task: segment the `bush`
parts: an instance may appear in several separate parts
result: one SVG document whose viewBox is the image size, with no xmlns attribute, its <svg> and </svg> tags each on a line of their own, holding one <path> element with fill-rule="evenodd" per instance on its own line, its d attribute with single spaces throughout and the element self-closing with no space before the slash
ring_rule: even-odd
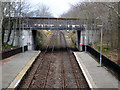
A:
<svg viewBox="0 0 120 90">
<path fill-rule="evenodd" d="M 107 53 L 109 50 L 109 48 L 105 45 L 102 46 L 102 51 L 103 53 Z M 97 46 L 96 48 L 100 53 L 100 50 L 101 46 Z"/>
</svg>

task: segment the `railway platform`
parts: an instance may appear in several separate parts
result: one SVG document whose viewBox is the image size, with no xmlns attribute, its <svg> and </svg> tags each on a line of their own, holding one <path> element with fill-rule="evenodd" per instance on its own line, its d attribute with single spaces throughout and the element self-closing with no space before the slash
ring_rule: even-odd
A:
<svg viewBox="0 0 120 90">
<path fill-rule="evenodd" d="M 100 67 L 99 63 L 87 53 L 83 52 L 74 52 L 74 54 L 76 58 L 76 59 L 78 62 L 79 66 L 80 66 L 83 73 L 91 89 L 92 88 L 100 88 L 107 89 L 107 88 L 109 89 L 114 88 L 112 89 L 118 90 L 120 87 L 120 83 L 114 75 L 111 75 L 113 74 L 109 72 L 104 66 L 102 67 Z"/>
<path fill-rule="evenodd" d="M 0 64 L 1 62 L 0 66 L 0 70 L 2 67 L 2 74 L 1 73 L 0 75 L 2 75 L 2 88 L 1 86 L 0 89 L 3 88 L 3 89 L 8 88 L 16 88 L 17 85 L 18 87 L 19 82 L 20 82 L 27 71 L 31 66 L 32 64 L 36 59 L 40 53 L 40 51 L 25 51 L 27 52 L 16 54 L 18 55 L 13 56 L 1 61 Z"/>
</svg>

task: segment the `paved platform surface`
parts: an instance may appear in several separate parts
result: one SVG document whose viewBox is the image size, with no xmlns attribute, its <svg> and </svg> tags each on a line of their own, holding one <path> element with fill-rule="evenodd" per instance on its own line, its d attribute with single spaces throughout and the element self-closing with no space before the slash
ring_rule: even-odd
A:
<svg viewBox="0 0 120 90">
<path fill-rule="evenodd" d="M 85 76 L 88 83 L 91 88 L 116 88 L 116 89 L 120 88 L 120 82 L 116 79 L 114 75 L 113 75 L 104 68 L 106 67 L 98 67 L 100 66 L 98 62 L 88 54 L 84 52 L 74 52 L 74 56 L 75 55 L 78 62 L 83 72 L 84 76 Z"/>
<path fill-rule="evenodd" d="M 39 52 L 40 54 L 40 51 L 39 51 L 27 51 L 23 53 L 20 53 L 16 55 L 11 58 L 11 57 L 6 60 L 7 62 L 2 64 L 1 66 L 0 64 L 0 70 L 2 67 L 2 75 L 1 73 L 2 77 L 2 88 L 8 88 L 9 85 L 13 82 L 16 77 L 27 64 L 29 61 L 30 63 L 30 61 L 34 56 L 36 58 Z M 32 64 L 31 62 L 30 64 Z M 3 63 L 3 60 L 2 61 Z"/>
</svg>

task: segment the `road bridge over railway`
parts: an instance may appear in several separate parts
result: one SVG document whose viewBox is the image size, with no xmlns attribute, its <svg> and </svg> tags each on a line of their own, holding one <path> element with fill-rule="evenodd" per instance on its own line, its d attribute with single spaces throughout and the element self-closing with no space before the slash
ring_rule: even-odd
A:
<svg viewBox="0 0 120 90">
<path fill-rule="evenodd" d="M 28 31 L 32 31 L 32 35 L 33 39 L 32 38 L 34 46 L 35 47 L 36 45 L 36 34 L 37 30 L 75 30 L 77 33 L 77 38 L 76 43 L 77 41 L 77 47 L 79 48 L 81 33 L 80 35 L 81 31 L 81 30 L 85 30 L 85 29 L 84 25 L 87 20 L 78 18 L 58 18 L 50 17 L 52 18 L 48 17 L 11 17 L 11 21 L 13 21 L 19 24 L 15 26 L 17 26 L 18 27 L 13 27 L 13 29 L 15 28 L 17 30 L 22 33 L 23 30 L 26 31 L 24 30 Z M 20 38 L 21 38 L 24 33 L 22 34 L 20 34 Z M 16 21 L 22 22 L 20 24 Z M 10 18 L 6 18 L 4 19 L 8 19 Z"/>
<path fill-rule="evenodd" d="M 87 34 L 84 32 L 87 31 L 89 29 L 90 32 L 90 28 L 87 28 L 87 24 L 89 24 L 87 19 L 73 18 L 62 18 L 46 17 L 12 17 L 10 18 L 12 22 L 13 20 L 16 25 L 17 23 L 16 27 L 13 27 L 13 29 L 15 29 L 19 31 L 19 38 L 21 39 L 23 35 L 26 36 L 28 35 L 25 35 L 25 32 L 27 32 L 31 31 L 33 33 L 31 34 L 33 39 L 32 39 L 34 50 L 36 47 L 36 34 L 37 30 L 72 30 L 76 31 L 77 35 L 76 33 L 76 45 L 79 50 L 80 48 L 80 43 L 84 44 L 88 41 L 85 41 L 85 38 Z M 94 22 L 93 21 L 94 21 L 96 20 L 94 20 L 92 20 L 92 23 L 92 24 L 96 22 Z M 9 19 L 7 16 L 5 19 Z M 98 22 L 96 21 L 100 21 L 98 20 L 95 21 Z M 19 41 L 21 41 L 20 39 Z M 91 41 L 90 39 L 89 41 Z M 7 27 L 6 28 L 7 30 Z"/>
<path fill-rule="evenodd" d="M 32 30 L 79 30 L 84 29 L 83 22 L 84 21 L 86 21 L 78 18 L 56 18 L 42 17 L 13 17 L 10 19 L 14 20 L 18 19 L 21 20 L 22 24 L 21 26 L 15 28 L 17 28 L 17 29 Z"/>
</svg>

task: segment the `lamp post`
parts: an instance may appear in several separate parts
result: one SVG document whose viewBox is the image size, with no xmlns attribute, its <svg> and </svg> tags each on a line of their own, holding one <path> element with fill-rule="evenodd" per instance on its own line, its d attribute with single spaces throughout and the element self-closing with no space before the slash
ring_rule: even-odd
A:
<svg viewBox="0 0 120 90">
<path fill-rule="evenodd" d="M 102 35 L 103 29 L 103 25 L 98 25 L 98 27 L 101 27 L 101 41 L 100 54 L 100 67 L 102 67 Z"/>
<path fill-rule="evenodd" d="M 100 67 L 102 67 L 102 40 L 103 28 L 103 23 L 102 21 L 102 25 L 96 25 L 101 28 L 101 40 L 100 53 Z M 95 19 L 102 19 L 102 16 L 100 16 Z"/>
</svg>

